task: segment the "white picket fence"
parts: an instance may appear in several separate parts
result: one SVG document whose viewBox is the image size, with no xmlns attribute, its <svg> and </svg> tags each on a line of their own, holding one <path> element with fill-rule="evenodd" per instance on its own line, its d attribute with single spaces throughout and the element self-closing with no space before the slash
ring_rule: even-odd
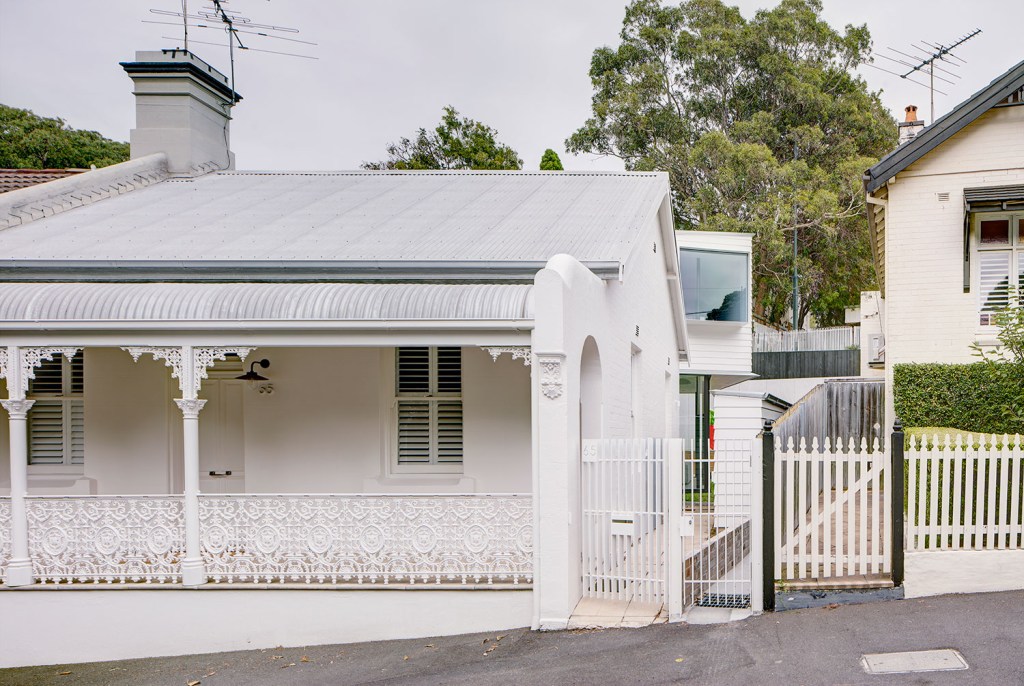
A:
<svg viewBox="0 0 1024 686">
<path fill-rule="evenodd" d="M 808 448 L 804 439 L 795 447 L 791 438 L 784 448 L 780 441 L 776 444 L 774 521 L 775 563 L 775 578 L 789 581 L 884 574 L 891 572 L 891 496 L 892 492 L 889 453 L 880 451 L 877 439 L 870 448 L 865 438 L 857 445 L 854 441 L 819 444 L 816 438 Z"/>
<path fill-rule="evenodd" d="M 906 453 L 907 467 L 907 510 L 906 549 L 916 551 L 947 549 L 1019 549 L 1024 547 L 1021 506 L 1024 451 L 1021 436 L 947 436 L 935 436 L 922 440 L 912 437 Z"/>
<path fill-rule="evenodd" d="M 777 331 L 760 326 L 755 328 L 753 343 L 753 352 L 779 352 L 844 350 L 859 344 L 857 328 L 848 326 L 790 331 Z"/>
</svg>

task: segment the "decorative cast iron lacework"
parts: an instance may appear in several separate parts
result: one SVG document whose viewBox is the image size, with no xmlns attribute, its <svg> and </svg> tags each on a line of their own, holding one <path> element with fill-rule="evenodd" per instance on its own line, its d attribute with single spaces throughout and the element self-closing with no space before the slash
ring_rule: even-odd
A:
<svg viewBox="0 0 1024 686">
<path fill-rule="evenodd" d="M 369 496 L 351 495 L 297 496 L 277 495 L 200 496 L 202 551 L 209 580 L 214 582 L 399 583 L 411 584 L 532 583 L 532 500 L 530 496 Z"/>
<path fill-rule="evenodd" d="M 9 497 L 0 498 L 0 584 L 2 584 L 5 578 L 7 565 L 11 555 L 11 506 Z"/>
<path fill-rule="evenodd" d="M 26 500 L 29 526 L 29 548 L 34 574 L 41 583 L 138 582 L 170 583 L 180 581 L 180 561 L 183 556 L 184 541 L 182 496 L 75 496 L 71 497 L 31 497 Z"/>
</svg>

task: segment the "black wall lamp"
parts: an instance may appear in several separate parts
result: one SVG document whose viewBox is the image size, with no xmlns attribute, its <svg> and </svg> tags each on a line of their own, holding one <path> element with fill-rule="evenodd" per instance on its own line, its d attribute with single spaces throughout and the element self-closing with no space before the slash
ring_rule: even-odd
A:
<svg viewBox="0 0 1024 686">
<path fill-rule="evenodd" d="M 249 388 L 254 388 L 262 382 L 270 381 L 269 379 L 261 375 L 255 371 L 255 367 L 258 365 L 263 369 L 269 368 L 270 362 L 266 358 L 254 361 L 250 364 L 250 370 L 241 376 L 236 377 L 236 379 L 246 381 Z"/>
</svg>

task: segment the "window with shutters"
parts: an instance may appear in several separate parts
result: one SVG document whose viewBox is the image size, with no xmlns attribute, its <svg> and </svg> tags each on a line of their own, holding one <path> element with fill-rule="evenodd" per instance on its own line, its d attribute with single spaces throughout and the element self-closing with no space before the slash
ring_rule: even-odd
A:
<svg viewBox="0 0 1024 686">
<path fill-rule="evenodd" d="M 972 218 L 977 239 L 979 286 L 979 325 L 988 326 L 994 324 L 994 314 L 1010 302 L 1011 288 L 1020 293 L 1024 290 L 1024 214 L 975 213 Z"/>
<path fill-rule="evenodd" d="M 462 356 L 460 347 L 398 347 L 396 351 L 395 384 L 395 402 L 397 437 L 395 456 L 396 472 L 462 472 L 463 454 Z"/>
<path fill-rule="evenodd" d="M 41 364 L 35 371 L 35 377 L 29 382 L 28 397 L 35 401 L 28 415 L 29 464 L 55 466 L 84 465 L 84 402 L 83 353 L 79 352 L 70 361 L 62 355 Z"/>
</svg>

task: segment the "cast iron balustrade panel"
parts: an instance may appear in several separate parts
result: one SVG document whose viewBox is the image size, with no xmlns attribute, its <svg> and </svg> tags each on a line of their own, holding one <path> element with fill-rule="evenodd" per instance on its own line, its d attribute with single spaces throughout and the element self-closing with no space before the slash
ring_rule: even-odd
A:
<svg viewBox="0 0 1024 686">
<path fill-rule="evenodd" d="M 29 529 L 29 549 L 35 577 L 42 583 L 172 583 L 180 581 L 180 564 L 184 550 L 183 501 L 182 496 L 65 496 L 61 497 L 30 497 L 26 500 Z"/>
<path fill-rule="evenodd" d="M 532 584 L 532 498 L 527 495 L 215 495 L 200 496 L 201 547 L 210 582 L 270 583 L 445 584 Z"/>
<path fill-rule="evenodd" d="M 9 497 L 0 497 L 0 584 L 2 584 L 5 578 L 7 565 L 11 555 L 11 505 Z"/>
</svg>

